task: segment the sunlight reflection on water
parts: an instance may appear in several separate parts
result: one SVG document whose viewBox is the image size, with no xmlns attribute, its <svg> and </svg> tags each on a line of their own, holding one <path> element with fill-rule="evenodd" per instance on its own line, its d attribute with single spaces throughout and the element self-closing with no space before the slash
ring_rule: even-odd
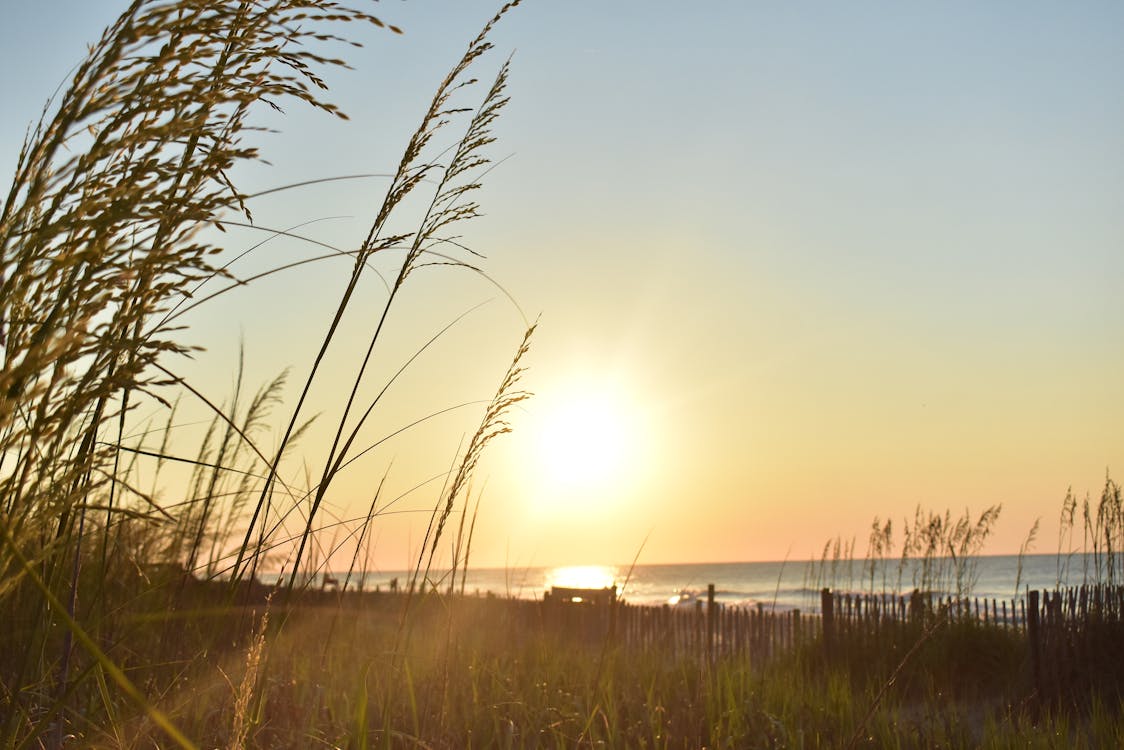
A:
<svg viewBox="0 0 1124 750">
<path fill-rule="evenodd" d="M 558 587 L 594 589 L 600 589 L 617 586 L 618 569 L 613 566 L 589 565 L 581 566 L 567 566 L 554 568 L 547 571 L 545 582 L 545 588 Z"/>
</svg>

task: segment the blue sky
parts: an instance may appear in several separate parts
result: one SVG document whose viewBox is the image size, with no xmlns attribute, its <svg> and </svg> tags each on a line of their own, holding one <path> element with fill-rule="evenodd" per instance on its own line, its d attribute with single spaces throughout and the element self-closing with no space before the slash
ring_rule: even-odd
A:
<svg viewBox="0 0 1124 750">
<path fill-rule="evenodd" d="M 531 316 L 542 314 L 527 384 L 537 392 L 513 438 L 492 453 L 479 550 L 482 562 L 613 563 L 629 560 L 644 537 L 648 562 L 774 558 L 818 550 L 828 535 L 863 535 L 871 517 L 910 515 L 915 504 L 956 509 L 1006 503 L 995 552 L 1015 550 L 1036 516 L 1051 524 L 1067 487 L 1098 492 L 1106 468 L 1124 466 L 1124 348 L 1124 174 L 1123 7 L 1112 3 L 789 3 L 528 2 L 502 21 L 483 78 L 514 52 L 509 105 L 497 128 L 496 157 L 510 157 L 489 175 L 480 197 L 487 215 L 465 230 L 469 243 L 487 253 L 486 267 Z M 365 33 L 366 49 L 349 55 L 356 71 L 331 74 L 332 96 L 353 118 L 341 124 L 298 108 L 265 121 L 282 132 L 261 141 L 272 166 L 243 170 L 245 190 L 325 175 L 390 171 L 434 87 L 496 5 L 477 2 L 380 2 L 378 12 L 406 34 Z M 0 116 L 0 170 L 9 175 L 22 130 L 120 3 L 5 1 L 0 40 L 6 106 Z M 260 379 L 289 364 L 302 371 L 308 356 L 295 341 L 315 336 L 325 314 L 314 302 L 335 289 L 331 268 L 265 288 L 199 316 L 193 334 L 214 353 L 195 376 L 219 392 L 239 335 L 246 336 Z M 536 435 L 551 414 L 608 392 L 622 405 L 620 433 L 633 452 L 617 477 L 562 490 L 535 470 Z M 487 396 L 521 330 L 520 315 L 498 297 L 441 353 L 463 377 L 451 380 L 439 360 L 411 386 L 435 403 Z M 320 237 L 344 244 L 361 232 L 379 194 L 377 180 L 303 191 L 260 206 L 263 223 L 346 215 L 316 225 Z M 420 282 L 399 329 L 403 348 L 466 306 L 498 296 L 487 284 L 443 276 Z M 395 460 L 421 475 L 447 464 L 461 434 L 454 425 L 445 452 L 403 447 Z M 405 558 L 417 532 L 389 525 L 382 541 L 388 563 Z M 408 416 L 412 394 L 387 414 L 388 425 Z M 590 519 L 605 529 L 572 541 Z"/>
</svg>

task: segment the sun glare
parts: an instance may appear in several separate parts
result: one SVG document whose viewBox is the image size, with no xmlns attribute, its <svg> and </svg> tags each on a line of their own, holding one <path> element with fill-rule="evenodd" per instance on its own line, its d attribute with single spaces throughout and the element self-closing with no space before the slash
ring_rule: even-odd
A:
<svg viewBox="0 0 1124 750">
<path fill-rule="evenodd" d="M 565 566 L 552 569 L 547 575 L 546 588 L 557 587 L 587 589 L 602 589 L 617 585 L 617 569 L 613 567 L 596 565 L 585 565 L 581 566 Z"/>
<path fill-rule="evenodd" d="M 583 493 L 600 495 L 626 487 L 641 468 L 643 432 L 639 411 L 624 392 L 606 387 L 579 387 L 575 385 L 545 402 L 538 418 L 536 448 L 539 480 L 547 494 L 563 493 L 572 498 Z"/>
</svg>

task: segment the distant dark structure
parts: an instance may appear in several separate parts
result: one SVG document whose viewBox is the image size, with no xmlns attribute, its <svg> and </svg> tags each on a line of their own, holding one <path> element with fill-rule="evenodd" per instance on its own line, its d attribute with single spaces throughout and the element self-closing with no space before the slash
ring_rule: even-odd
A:
<svg viewBox="0 0 1124 750">
<path fill-rule="evenodd" d="M 611 586 L 600 589 L 596 589 L 561 587 L 556 586 L 544 594 L 544 601 L 548 602 L 592 606 L 607 606 L 613 604 L 617 598 L 616 586 Z"/>
</svg>

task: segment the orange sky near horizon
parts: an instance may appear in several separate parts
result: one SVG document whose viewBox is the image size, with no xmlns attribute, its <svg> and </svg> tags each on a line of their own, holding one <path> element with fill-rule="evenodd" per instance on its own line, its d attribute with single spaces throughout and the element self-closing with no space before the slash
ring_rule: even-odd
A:
<svg viewBox="0 0 1124 750">
<path fill-rule="evenodd" d="M 481 498 L 471 562 L 488 567 L 808 559 L 837 534 L 863 547 L 873 518 L 911 518 L 916 507 L 977 514 L 993 503 L 1005 507 L 987 553 L 1015 553 L 1038 517 L 1043 522 L 1033 551 L 1055 552 L 1058 514 L 1067 489 L 1098 497 L 1107 471 L 1124 476 L 1124 204 L 1124 97 L 1117 82 L 1124 62 L 1122 7 L 953 3 L 926 9 L 886 3 L 785 7 L 729 2 L 699 10 L 683 3 L 527 3 L 502 20 L 478 76 L 486 81 L 514 49 L 509 95 L 490 154 L 505 161 L 483 179 L 483 217 L 460 229 L 492 280 L 437 267 L 416 275 L 397 306 L 364 393 L 373 393 L 421 343 L 464 311 L 485 302 L 426 352 L 376 411 L 367 443 L 447 406 L 469 403 L 397 438 L 354 464 L 328 499 L 333 514 L 361 516 L 385 473 L 384 499 L 407 493 L 375 521 L 373 561 L 383 569 L 404 569 L 414 560 L 446 473 L 502 376 L 529 320 L 540 319 L 523 384 L 536 394 L 512 415 L 513 432 L 491 445 L 471 490 Z M 381 5 L 377 11 L 406 34 L 364 33 L 365 49 L 346 53 L 356 70 L 331 74 L 331 97 L 353 118 L 344 124 L 297 107 L 259 119 L 281 132 L 260 141 L 270 163 L 243 168 L 239 184 L 247 192 L 316 176 L 390 172 L 440 78 L 497 5 L 475 1 Z M 350 266 L 321 263 L 220 298 L 189 317 L 189 340 L 209 350 L 178 369 L 218 402 L 228 393 L 239 340 L 245 340 L 251 386 L 292 367 L 287 394 L 294 399 Z M 27 123 L 121 4 L 16 1 L 5 7 L 0 169 L 9 176 Z M 386 182 L 373 178 L 311 187 L 258 200 L 254 218 L 265 227 L 319 219 L 307 233 L 344 247 L 362 240 Z M 287 469 L 286 482 L 320 470 L 334 417 L 385 293 L 375 278 L 367 279 L 309 410 L 323 415 Z M 297 242 L 276 241 L 234 270 L 242 274 L 314 253 Z M 256 240 L 252 232 L 231 231 L 232 254 Z M 279 433 L 289 412 L 278 408 L 272 419 Z M 198 435 L 183 429 L 183 453 Z"/>
</svg>

